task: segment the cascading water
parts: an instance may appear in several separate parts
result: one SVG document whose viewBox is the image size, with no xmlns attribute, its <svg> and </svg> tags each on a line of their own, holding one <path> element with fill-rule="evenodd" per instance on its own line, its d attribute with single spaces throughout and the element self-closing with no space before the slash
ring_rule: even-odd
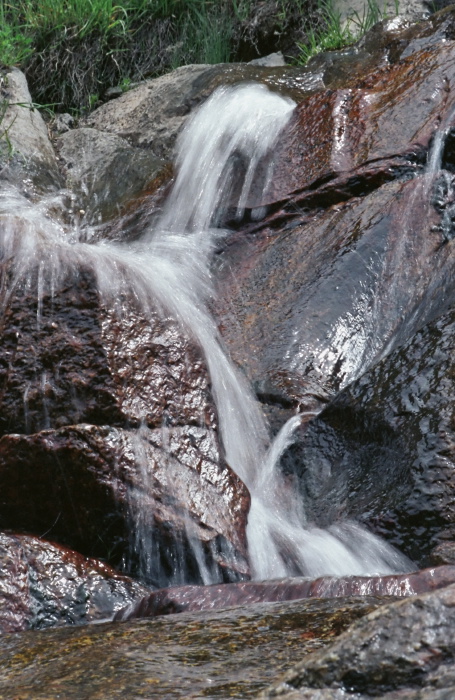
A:
<svg viewBox="0 0 455 700">
<path fill-rule="evenodd" d="M 90 242 L 91 231 L 70 230 L 49 215 L 49 206 L 33 204 L 13 191 L 3 193 L 0 198 L 0 215 L 3 225 L 3 258 L 13 260 L 12 273 L 4 299 L 40 260 L 38 294 L 57 289 L 65 271 L 80 264 L 90 265 L 95 272 L 104 304 L 113 306 L 125 289 L 131 290 L 145 313 L 157 307 L 175 319 L 200 346 L 206 359 L 218 414 L 221 438 L 227 461 L 250 490 L 251 502 L 247 532 L 249 556 L 253 577 L 259 579 L 298 574 L 310 576 L 389 573 L 413 568 L 408 560 L 382 541 L 354 523 L 346 522 L 324 530 L 312 527 L 306 521 L 303 505 L 276 468 L 281 455 L 292 440 L 303 416 L 291 417 L 271 446 L 264 420 L 247 382 L 228 359 L 221 345 L 216 325 L 208 310 L 208 302 L 214 295 L 210 266 L 212 251 L 226 231 L 216 227 L 231 210 L 233 218 L 241 218 L 248 203 L 252 188 L 266 192 L 272 173 L 271 152 L 280 132 L 291 117 L 294 103 L 258 85 L 245 86 L 218 89 L 189 120 L 178 141 L 177 178 L 160 218 L 134 243 Z M 134 541 L 143 555 L 149 545 L 150 535 L 145 526 Z M 201 571 L 202 580 L 210 582 L 211 572 Z M 142 470 L 146 469 L 143 456 L 137 454 Z M 264 212 L 259 208 L 251 214 L 257 217 Z M 38 300 L 38 324 L 41 305 Z M 134 505 L 137 514 L 140 503 Z"/>
</svg>

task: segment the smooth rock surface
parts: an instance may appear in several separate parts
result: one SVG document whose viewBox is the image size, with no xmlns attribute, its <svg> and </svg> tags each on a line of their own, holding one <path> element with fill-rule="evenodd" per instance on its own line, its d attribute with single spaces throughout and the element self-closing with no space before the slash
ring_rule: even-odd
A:
<svg viewBox="0 0 455 700">
<path fill-rule="evenodd" d="M 359 50 L 369 54 L 358 70 L 329 74 L 326 59 L 321 57 L 322 80 L 332 88 L 315 92 L 299 104 L 276 152 L 275 176 L 266 200 L 268 215 L 260 222 L 245 221 L 229 238 L 216 260 L 220 297 L 216 308 L 221 331 L 232 355 L 250 378 L 275 431 L 297 410 L 304 416 L 294 444 L 281 461 L 284 471 L 298 475 L 307 518 L 322 527 L 347 517 L 360 517 L 404 550 L 422 566 L 428 565 L 430 550 L 442 541 L 452 541 L 453 424 L 450 407 L 453 397 L 450 351 L 452 332 L 442 319 L 455 303 L 453 200 L 455 84 L 453 11 L 444 12 L 419 25 L 387 33 L 383 24 L 360 42 Z M 364 395 L 355 402 L 336 398 L 340 391 L 355 392 L 358 381 Z M 440 133 L 446 132 L 446 144 L 437 155 L 435 148 Z M 429 326 L 423 341 L 418 334 L 440 317 L 442 326 Z M 335 399 L 333 413 L 330 405 L 318 419 L 313 414 Z M 430 171 L 426 163 L 440 158 L 440 164 Z"/>
<path fill-rule="evenodd" d="M 161 589 L 153 592 L 117 613 L 115 619 L 120 620 L 128 620 L 140 617 L 150 617 L 186 611 L 209 610 L 239 605 L 251 605 L 256 603 L 295 600 L 306 598 L 337 598 L 355 595 L 366 596 L 384 596 L 405 597 L 445 587 L 455 582 L 455 566 L 442 566 L 437 568 L 424 570 L 411 573 L 376 577 L 324 577 L 313 580 L 305 578 L 292 578 L 260 582 L 252 581 L 231 584 L 204 586 L 186 586 Z"/>
<path fill-rule="evenodd" d="M 33 103 L 25 76 L 19 69 L 13 67 L 1 70 L 0 81 L 0 98 L 2 106 L 2 114 L 0 136 L 0 180 L 12 183 L 30 194 L 54 191 L 62 184 L 56 159 L 44 121 Z"/>
<path fill-rule="evenodd" d="M 207 70 L 208 66 L 204 65 L 184 66 L 169 74 L 145 83 L 100 107 L 87 117 L 86 122 L 87 126 L 118 135 L 128 141 L 131 145 L 149 148 L 156 157 L 168 158 L 172 149 L 175 137 L 191 107 L 190 99 L 193 82 Z"/>
<path fill-rule="evenodd" d="M 277 675 L 290 667 L 293 655 L 309 653 L 327 643 L 350 623 L 383 603 L 380 599 L 369 597 L 364 599 L 317 600 L 288 604 L 265 604 L 219 612 L 187 614 L 121 624 L 90 625 L 84 628 L 50 630 L 10 635 L 0 638 L 0 698 L 67 699 L 89 697 L 94 700 L 121 697 L 173 699 L 178 698 L 206 698 L 253 697 Z"/>
<path fill-rule="evenodd" d="M 318 77 L 305 68 L 277 67 L 236 63 L 211 66 L 204 65 L 184 66 L 167 75 L 145 82 L 117 99 L 108 102 L 97 109 L 84 120 L 83 125 L 115 134 L 127 140 L 131 145 L 151 150 L 154 155 L 164 159 L 170 158 L 177 135 L 191 111 L 205 100 L 218 86 L 258 81 L 266 85 L 271 89 L 299 100 L 323 84 Z"/>
<path fill-rule="evenodd" d="M 223 335 L 235 360 L 245 368 L 252 381 L 267 381 L 296 401 L 308 391 L 330 394 L 362 373 L 392 345 L 401 344 L 436 313 L 444 313 L 454 296 L 452 279 L 453 249 L 439 245 L 444 241 L 431 230 L 441 221 L 441 213 L 431 206 L 431 183 L 419 176 L 432 139 L 441 122 L 449 125 L 454 108 L 455 65 L 452 39 L 417 50 L 422 36 L 409 39 L 406 34 L 400 54 L 391 64 L 371 70 L 368 76 L 352 73 L 337 90 L 319 91 L 298 105 L 295 115 L 277 149 L 273 184 L 266 201 L 274 212 L 269 218 L 232 236 L 219 260 L 219 315 Z M 441 17 L 437 28 L 449 32 L 449 18 Z M 436 267 L 440 291 L 432 289 Z M 423 303 L 416 313 L 419 297 Z"/>
<path fill-rule="evenodd" d="M 124 211 L 126 203 L 133 197 L 147 189 L 163 168 L 164 163 L 150 152 L 145 150 L 131 147 L 127 141 L 115 135 L 88 128 L 80 128 L 68 131 L 58 138 L 57 145 L 60 161 L 66 172 L 66 187 L 72 190 L 78 197 L 77 206 L 85 211 L 85 220 L 89 223 L 97 223 L 110 216 L 119 215 Z"/>
</svg>

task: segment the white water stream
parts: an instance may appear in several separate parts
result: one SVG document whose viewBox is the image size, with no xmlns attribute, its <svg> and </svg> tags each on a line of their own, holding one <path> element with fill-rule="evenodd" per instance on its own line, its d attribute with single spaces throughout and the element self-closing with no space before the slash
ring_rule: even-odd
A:
<svg viewBox="0 0 455 700">
<path fill-rule="evenodd" d="M 178 141 L 177 178 L 159 221 L 135 244 L 83 243 L 77 230 L 70 231 L 49 214 L 49 206 L 32 204 L 12 191 L 0 194 L 3 257 L 14 259 L 14 275 L 9 286 L 10 293 L 40 259 L 39 291 L 57 289 L 64 270 L 70 265 L 90 264 L 96 273 L 100 292 L 105 304 L 113 304 L 126 286 L 133 290 L 144 311 L 158 307 L 178 321 L 203 350 L 208 367 L 219 418 L 221 438 L 227 461 L 247 486 L 252 497 L 247 532 L 249 554 L 253 577 L 261 579 L 300 574 L 316 577 L 320 575 L 383 574 L 412 569 L 412 564 L 394 549 L 355 523 L 349 522 L 334 525 L 327 530 L 312 527 L 306 521 L 303 505 L 285 482 L 277 468 L 281 455 L 291 442 L 302 417 L 292 416 L 271 445 L 264 420 L 248 384 L 226 355 L 221 345 L 216 325 L 207 308 L 207 303 L 215 294 L 210 270 L 211 257 L 218 240 L 227 233 L 217 227 L 218 213 L 229 208 L 234 192 L 237 197 L 237 216 L 241 217 L 252 186 L 266 190 L 272 175 L 271 154 L 280 133 L 292 115 L 295 104 L 257 84 L 239 87 L 218 89 L 188 121 Z M 83 241 L 90 240 L 90 232 L 84 231 Z M 239 193 L 239 176 L 244 183 Z"/>
</svg>

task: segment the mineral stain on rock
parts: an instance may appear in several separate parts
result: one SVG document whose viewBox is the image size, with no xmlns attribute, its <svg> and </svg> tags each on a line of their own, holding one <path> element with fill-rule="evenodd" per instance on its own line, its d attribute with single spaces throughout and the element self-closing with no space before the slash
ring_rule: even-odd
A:
<svg viewBox="0 0 455 700">
<path fill-rule="evenodd" d="M 208 613 L 185 613 L 165 618 L 124 623 L 94 625 L 77 629 L 47 630 L 40 632 L 10 635 L 0 640 L 0 698 L 47 699 L 88 697 L 98 699 L 123 697 L 154 698 L 226 698 L 253 697 L 274 678 L 292 665 L 295 654 L 307 654 L 327 644 L 352 622 L 386 602 L 386 598 L 365 597 L 341 599 L 335 602 L 330 600 L 301 601 L 290 603 L 259 604 L 248 607 Z"/>
</svg>

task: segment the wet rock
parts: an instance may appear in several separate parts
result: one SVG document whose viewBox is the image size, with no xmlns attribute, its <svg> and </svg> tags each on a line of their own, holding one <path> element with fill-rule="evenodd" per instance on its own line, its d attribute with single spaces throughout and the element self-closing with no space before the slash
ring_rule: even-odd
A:
<svg viewBox="0 0 455 700">
<path fill-rule="evenodd" d="M 74 192 L 78 199 L 77 206 L 85 210 L 87 223 L 97 223 L 101 220 L 122 213 L 127 202 L 134 196 L 146 189 L 163 168 L 163 162 L 148 151 L 132 147 L 122 138 L 90 128 L 81 128 L 65 132 L 57 141 L 57 149 L 66 173 L 66 186 Z"/>
<path fill-rule="evenodd" d="M 115 612 L 138 597 L 143 597 L 148 589 L 118 573 L 101 561 L 85 558 L 76 552 L 35 537 L 1 533 L 0 538 L 0 633 L 8 633 L 31 629 L 80 624 L 111 618 Z"/>
<path fill-rule="evenodd" d="M 54 191 L 62 184 L 55 156 L 44 121 L 33 103 L 24 74 L 15 67 L 1 70 L 0 83 L 1 123 L 0 140 L 0 180 L 12 183 L 30 195 Z"/>
<path fill-rule="evenodd" d="M 454 299 L 452 247 L 443 246 L 448 237 L 443 219 L 451 207 L 438 210 L 431 206 L 433 183 L 421 173 L 439 123 L 451 124 L 455 75 L 452 39 L 418 48 L 429 39 L 423 29 L 411 37 L 404 31 L 398 59 L 364 73 L 354 73 L 339 82 L 336 90 L 319 90 L 298 105 L 294 117 L 277 148 L 275 173 L 267 201 L 270 215 L 260 223 L 245 223 L 226 243 L 225 249 L 218 257 L 219 301 L 218 312 L 221 330 L 233 356 L 255 384 L 268 383 L 270 395 L 281 395 L 289 405 L 306 405 L 312 396 L 327 399 L 378 361 L 382 355 L 406 341 L 428 321 L 449 309 Z M 423 24 L 427 35 L 442 29 L 448 37 L 452 15 L 446 14 L 435 24 Z M 262 203 L 251 200 L 252 208 Z"/>
<path fill-rule="evenodd" d="M 375 611 L 356 623 L 327 649 L 314 653 L 305 661 L 283 677 L 281 681 L 260 696 L 264 698 L 280 697 L 313 699 L 328 698 L 362 698 L 380 697 L 388 700 L 430 698 L 440 700 L 453 696 L 455 685 L 455 643 L 454 630 L 455 586 L 392 604 Z"/>
<path fill-rule="evenodd" d="M 306 654 L 326 644 L 339 634 L 353 621 L 375 609 L 383 601 L 369 597 L 364 599 L 322 600 L 258 605 L 224 611 L 181 615 L 119 624 L 97 624 L 82 628 L 48 630 L 3 636 L 0 640 L 0 697 L 43 698 L 75 698 L 88 697 L 98 699 L 123 697 L 196 698 L 254 697 L 278 675 L 291 667 L 293 656 Z"/>
<path fill-rule="evenodd" d="M 455 472 L 454 367 L 455 315 L 453 310 L 425 327 L 399 349 L 393 352 L 343 391 L 325 411 L 309 425 L 302 443 L 305 447 L 299 453 L 306 479 L 319 470 L 317 460 L 331 464 L 331 475 L 320 488 L 318 505 L 337 502 L 340 512 L 352 514 L 360 506 L 366 520 L 416 561 L 425 562 L 431 549 L 454 537 L 455 513 L 453 499 Z"/>
<path fill-rule="evenodd" d="M 368 596 L 408 596 L 448 586 L 455 581 L 455 566 L 442 566 L 435 569 L 429 569 L 409 574 L 405 574 L 376 577 L 324 577 L 313 580 L 302 578 L 292 578 L 275 581 L 256 582 L 250 581 L 223 585 L 174 587 L 155 591 L 116 614 L 116 620 L 128 620 L 140 617 L 150 617 L 187 611 L 210 610 L 239 605 L 250 605 L 261 602 L 272 602 L 310 598 L 335 598 L 355 595 Z"/>
<path fill-rule="evenodd" d="M 451 45 L 434 47 L 417 52 L 390 65 L 371 70 L 367 76 L 353 77 L 327 91 L 321 91 L 311 96 L 297 107 L 294 119 L 281 143 L 275 166 L 277 173 L 270 196 L 276 202 L 292 192 L 304 190 L 310 186 L 314 191 L 316 183 L 328 181 L 340 172 L 351 172 L 368 162 L 378 164 L 385 159 L 384 168 L 394 167 L 387 159 L 395 158 L 401 166 L 415 159 L 418 153 L 427 150 L 430 140 L 444 115 L 450 115 L 455 105 L 450 87 L 455 81 L 455 64 Z"/>
<path fill-rule="evenodd" d="M 299 476 L 307 519 L 323 527 L 345 517 L 359 517 L 425 567 L 430 553 L 442 540 L 453 539 L 453 370 L 449 347 L 453 346 L 453 321 L 446 316 L 455 304 L 453 228 L 453 152 L 451 132 L 454 110 L 455 78 L 453 12 L 446 12 L 426 23 L 397 33 L 385 51 L 384 24 L 358 45 L 361 52 L 382 56 L 374 69 L 368 60 L 358 72 L 331 74 L 325 57 L 321 59 L 322 78 L 332 89 L 319 90 L 300 103 L 276 151 L 277 164 L 268 200 L 269 214 L 259 223 L 246 219 L 228 239 L 216 262 L 220 297 L 217 308 L 221 332 L 235 361 L 245 369 L 276 431 L 296 409 L 303 414 L 302 426 L 296 433 L 296 445 L 283 457 L 282 468 Z M 442 172 L 425 171 L 425 163 L 440 156 Z M 439 155 L 435 149 L 441 129 L 449 135 Z M 334 398 L 318 419 L 313 415 Z"/>
<path fill-rule="evenodd" d="M 253 383 L 267 382 L 271 403 L 307 406 L 311 396 L 326 400 L 374 364 L 385 351 L 406 341 L 423 324 L 449 308 L 455 296 L 452 273 L 454 250 L 440 245 L 430 228 L 439 218 L 418 193 L 425 181 L 417 179 L 386 183 L 369 194 L 329 207 L 324 211 L 301 213 L 281 222 L 277 228 L 268 224 L 249 234 L 235 234 L 218 260 L 220 300 L 218 304 L 221 331 L 235 360 L 244 367 Z"/>
<path fill-rule="evenodd" d="M 238 64 L 227 64 L 214 66 L 198 65 L 181 67 L 169 74 L 143 83 L 115 100 L 111 101 L 94 111 L 85 121 L 86 126 L 117 135 L 127 140 L 131 145 L 146 149 L 150 149 L 155 156 L 166 159 L 171 155 L 177 134 L 190 112 L 210 95 L 218 86 L 257 81 L 266 84 L 269 88 L 298 99 L 312 91 L 315 85 L 322 86 L 318 78 L 305 69 L 282 67 L 265 67 L 260 65 Z"/>
<path fill-rule="evenodd" d="M 117 563 L 122 559 L 142 576 L 161 584 L 180 574 L 182 580 L 200 580 L 196 558 L 206 562 L 201 566 L 221 580 L 247 574 L 245 530 L 249 499 L 246 488 L 221 459 L 216 438 L 211 431 L 199 427 L 143 429 L 140 433 L 108 427 L 83 425 L 41 432 L 33 435 L 5 435 L 0 441 L 0 527 L 29 532 L 45 532 L 48 536 L 84 553 L 103 557 Z"/>
<path fill-rule="evenodd" d="M 0 366 L 0 432 L 2 436 L 0 464 L 0 527 L 39 535 L 47 531 L 50 537 L 90 556 L 102 556 L 117 565 L 124 558 L 131 569 L 163 585 L 173 579 L 200 581 L 196 558 L 215 581 L 247 575 L 245 532 L 249 493 L 224 461 L 208 373 L 201 353 L 174 321 L 150 310 L 146 319 L 126 291 L 113 304 L 100 297 L 95 272 L 77 258 L 63 261 L 64 275 L 53 289 L 40 282 L 40 270 L 32 267 L 27 282 L 12 287 L 9 267 L 3 266 L 4 313 Z"/>
<path fill-rule="evenodd" d="M 163 320 L 150 309 L 147 320 L 134 306 L 130 296 L 114 307 L 105 305 L 100 296 L 94 271 L 76 260 L 74 265 L 70 259 L 62 264 L 66 270 L 58 291 L 46 288 L 40 300 L 38 290 L 40 270 L 31 270 L 29 285 L 18 285 L 12 294 L 4 294 L 7 301 L 2 320 L 2 346 L 0 352 L 0 375 L 2 388 L 0 394 L 0 434 L 15 432 L 28 433 L 84 422 L 99 425 L 130 426 L 145 423 L 151 427 L 166 425 L 205 425 L 215 428 L 217 423 L 208 374 L 200 352 L 172 319 Z M 6 265 L 1 270 L 6 291 L 9 283 L 9 269 Z"/>
<path fill-rule="evenodd" d="M 433 564 L 440 565 L 451 564 L 455 563 L 455 542 L 451 541 L 446 542 L 442 542 L 433 549 L 430 554 L 430 558 Z"/>
</svg>

